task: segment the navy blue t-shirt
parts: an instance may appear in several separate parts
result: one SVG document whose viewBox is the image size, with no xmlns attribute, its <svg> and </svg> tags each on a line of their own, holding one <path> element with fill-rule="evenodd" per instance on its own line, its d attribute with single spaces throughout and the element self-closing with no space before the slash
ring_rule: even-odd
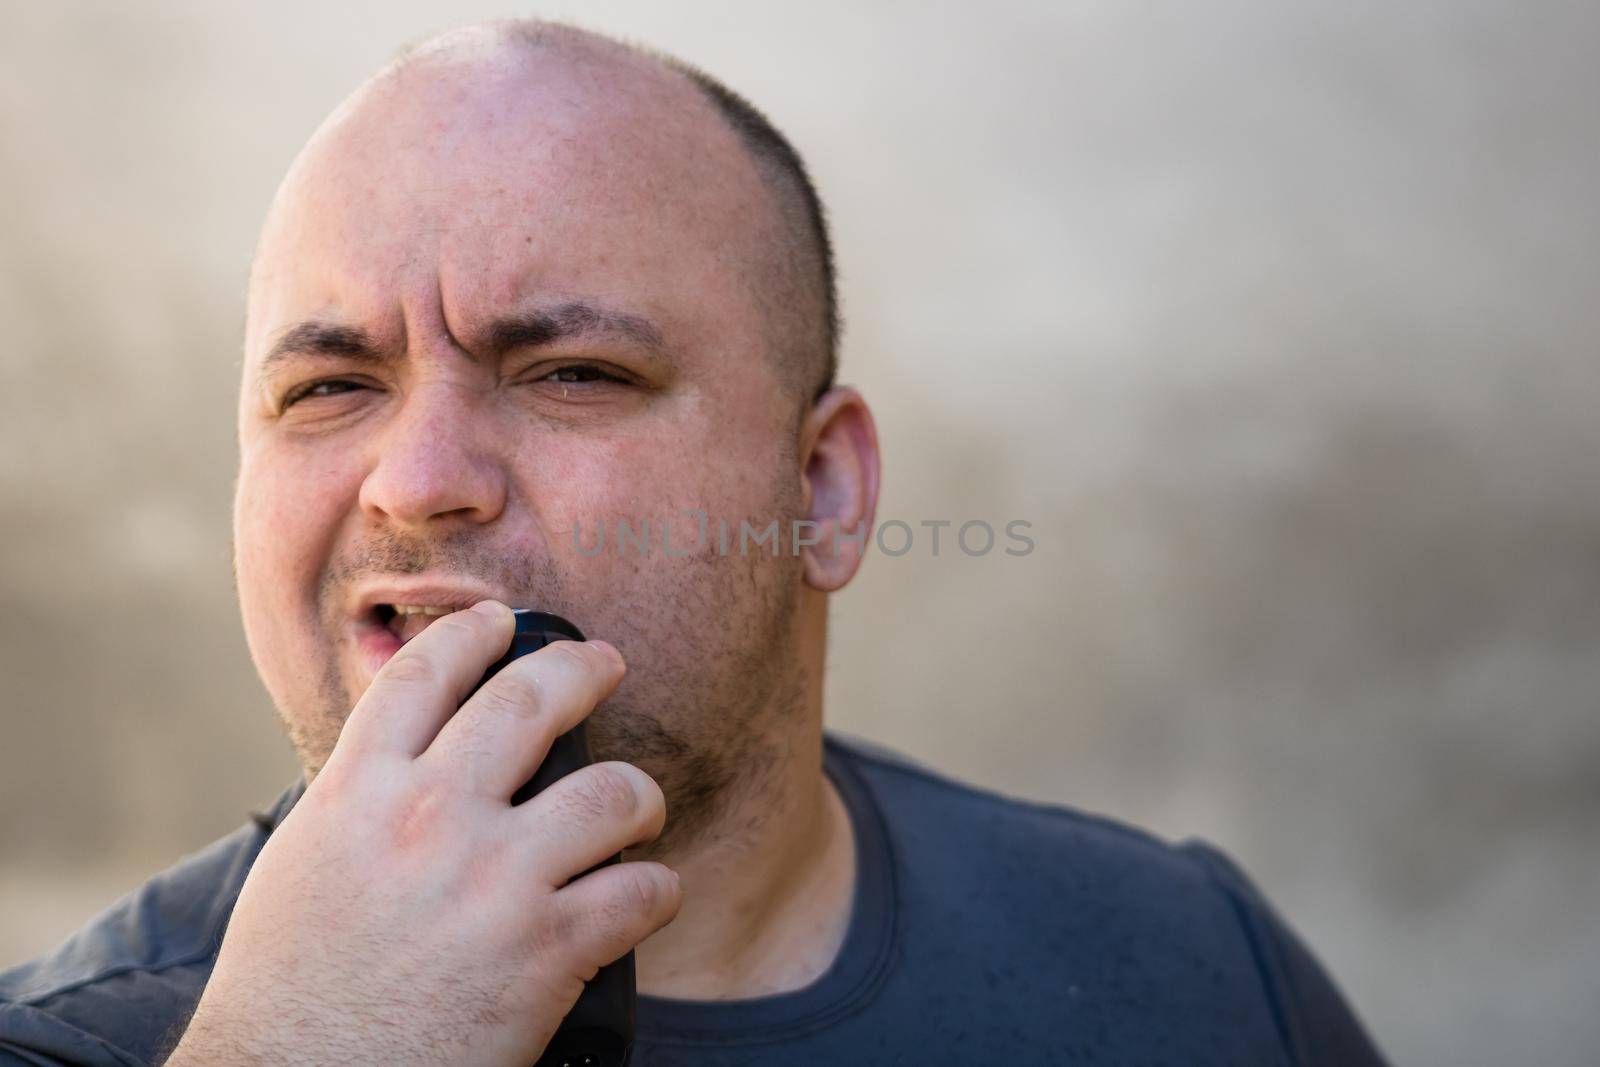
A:
<svg viewBox="0 0 1600 1067">
<path fill-rule="evenodd" d="M 635 1067 L 762 1065 L 1100 1064 L 1155 1065 L 1369 1065 L 1383 1062 L 1326 973 L 1232 863 L 1203 842 L 1171 845 L 1103 818 L 1007 798 L 951 781 L 873 746 L 828 735 L 824 766 L 849 809 L 858 842 L 857 886 L 845 943 L 829 970 L 803 990 L 739 1001 L 700 1002 L 640 997 Z M 0 1064 L 120 1066 L 159 1063 L 176 1043 L 209 975 L 233 902 L 260 847 L 303 790 L 300 782 L 251 823 L 156 877 L 97 917 L 53 953 L 0 975 Z"/>
</svg>

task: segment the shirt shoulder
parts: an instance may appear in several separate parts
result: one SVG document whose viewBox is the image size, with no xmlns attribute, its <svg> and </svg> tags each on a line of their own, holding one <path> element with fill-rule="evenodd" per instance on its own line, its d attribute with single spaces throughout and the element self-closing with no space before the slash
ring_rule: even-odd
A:
<svg viewBox="0 0 1600 1067">
<path fill-rule="evenodd" d="M 0 973 L 0 1063 L 142 1064 L 155 1061 L 168 1050 L 188 1018 L 203 989 L 241 886 L 271 829 L 301 787 L 297 784 L 284 794 L 273 809 L 156 875 L 94 917 L 53 951 Z"/>
<path fill-rule="evenodd" d="M 1042 998 L 1063 986 L 1088 996 L 1089 982 L 1114 985 L 1125 1002 L 1166 1002 L 1161 1024 L 1174 1026 L 1176 1002 L 1198 1006 L 1196 1028 L 1226 1017 L 1237 1034 L 1247 1018 L 1278 1051 L 1277 1062 L 1300 1065 L 1365 1065 L 1383 1062 L 1329 975 L 1239 867 L 1214 845 L 1193 838 L 1174 843 L 1111 818 L 1060 805 L 1017 798 L 958 780 L 874 743 L 830 733 L 829 745 L 864 781 L 885 815 L 908 915 L 961 916 L 960 923 L 945 923 L 939 937 L 971 938 L 969 946 L 942 944 L 941 956 L 1013 959 L 1018 983 L 1036 982 Z"/>
<path fill-rule="evenodd" d="M 1040 854 L 1071 848 L 1077 866 L 1091 868 L 1102 862 L 1123 875 L 1137 871 L 1151 877 L 1198 883 L 1209 882 L 1209 873 L 1178 847 L 1151 833 L 1113 818 L 1059 804 L 1033 801 L 957 779 L 880 744 L 830 731 L 827 743 L 862 776 L 894 825 L 902 842 L 911 847 L 960 839 L 964 852 L 973 848 L 992 853 L 1020 850 L 1036 860 Z"/>
</svg>

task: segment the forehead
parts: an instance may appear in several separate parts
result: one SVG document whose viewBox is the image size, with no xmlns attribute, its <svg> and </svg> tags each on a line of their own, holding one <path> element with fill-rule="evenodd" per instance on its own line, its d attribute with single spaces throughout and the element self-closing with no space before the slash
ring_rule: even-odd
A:
<svg viewBox="0 0 1600 1067">
<path fill-rule="evenodd" d="M 759 297 L 749 289 L 760 260 L 779 239 L 769 192 L 734 134 L 685 80 L 670 72 L 596 57 L 543 57 L 502 49 L 416 64 L 376 79 L 336 113 L 297 159 L 269 213 L 252 276 L 247 356 L 258 361 L 271 334 L 310 316 L 354 322 L 380 335 L 404 330 L 411 305 L 431 303 L 452 332 L 470 333 L 523 303 L 569 297 L 599 300 L 652 316 L 685 345 L 704 344 L 709 333 L 755 336 Z"/>
</svg>

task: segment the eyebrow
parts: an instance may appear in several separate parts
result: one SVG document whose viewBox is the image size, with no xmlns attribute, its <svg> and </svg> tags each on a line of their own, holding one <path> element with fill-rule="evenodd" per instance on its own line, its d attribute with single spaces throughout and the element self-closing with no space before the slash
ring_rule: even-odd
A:
<svg viewBox="0 0 1600 1067">
<path fill-rule="evenodd" d="M 664 355 L 666 347 L 661 333 L 654 323 L 642 316 L 603 308 L 583 301 L 570 301 L 551 308 L 495 320 L 489 329 L 490 347 L 498 357 L 518 348 L 538 348 L 569 338 L 596 337 L 625 341 L 650 350 L 657 355 Z"/>
<path fill-rule="evenodd" d="M 568 301 L 557 305 L 499 318 L 490 323 L 487 333 L 489 352 L 497 359 L 514 350 L 547 347 L 561 341 L 586 338 L 613 339 L 642 348 L 669 365 L 674 364 L 659 328 L 647 317 L 609 309 L 584 301 Z M 263 358 L 257 380 L 263 386 L 273 367 L 296 356 L 319 355 L 349 359 L 361 363 L 383 363 L 391 358 L 366 330 L 356 327 L 311 320 L 296 324 L 285 331 Z"/>
</svg>

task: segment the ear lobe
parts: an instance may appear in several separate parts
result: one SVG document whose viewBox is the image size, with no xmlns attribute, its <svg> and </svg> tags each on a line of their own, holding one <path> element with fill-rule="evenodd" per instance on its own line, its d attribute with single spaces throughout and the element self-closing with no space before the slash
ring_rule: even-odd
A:
<svg viewBox="0 0 1600 1067">
<path fill-rule="evenodd" d="M 874 421 L 866 402 L 854 388 L 836 387 L 822 396 L 807 415 L 801 437 L 811 442 L 804 459 L 805 518 L 816 525 L 810 528 L 816 543 L 802 547 L 805 579 L 812 588 L 829 593 L 845 586 L 859 567 L 872 534 L 879 484 L 879 453 Z"/>
</svg>

